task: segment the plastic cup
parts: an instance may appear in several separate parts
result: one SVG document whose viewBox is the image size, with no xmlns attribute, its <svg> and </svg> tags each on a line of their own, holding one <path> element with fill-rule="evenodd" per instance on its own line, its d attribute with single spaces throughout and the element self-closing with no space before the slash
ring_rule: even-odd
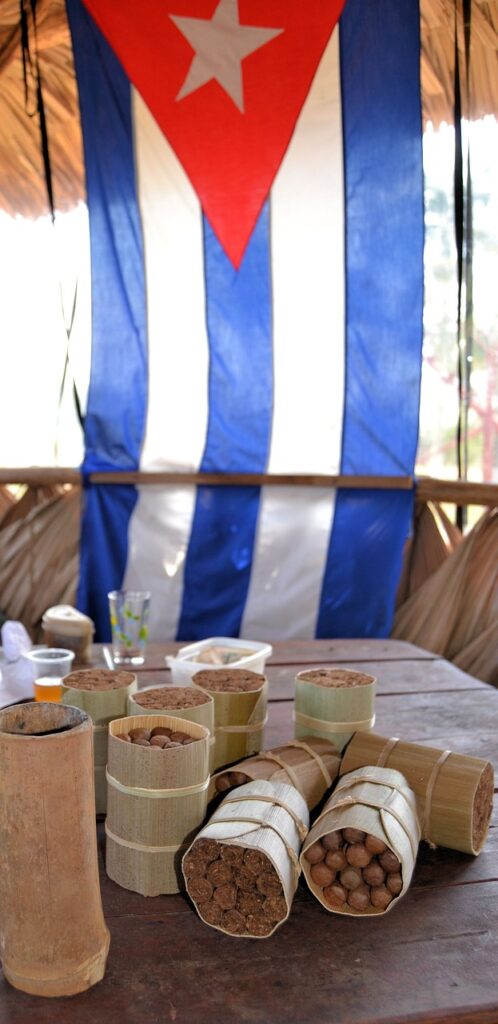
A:
<svg viewBox="0 0 498 1024">
<path fill-rule="evenodd" d="M 75 655 L 73 651 L 61 648 L 41 648 L 27 652 L 24 656 L 31 664 L 33 676 L 33 686 L 35 701 L 61 702 L 62 690 L 61 682 L 64 676 L 70 672 Z"/>
<path fill-rule="evenodd" d="M 148 620 L 150 601 L 150 592 L 145 592 L 126 590 L 113 591 L 108 594 L 112 635 L 112 656 L 114 664 L 142 664 L 145 660 L 145 648 L 148 636 Z"/>
</svg>

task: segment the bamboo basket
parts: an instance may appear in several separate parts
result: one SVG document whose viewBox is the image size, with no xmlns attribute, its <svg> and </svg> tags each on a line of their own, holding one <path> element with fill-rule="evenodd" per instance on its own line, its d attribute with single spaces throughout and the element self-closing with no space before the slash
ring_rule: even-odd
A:
<svg viewBox="0 0 498 1024">
<path fill-rule="evenodd" d="M 302 849 L 300 861 L 307 883 L 312 893 L 327 910 L 335 913 L 358 916 L 377 916 L 390 910 L 404 894 L 409 886 L 417 856 L 420 833 L 415 796 L 401 773 L 394 770 L 369 766 L 358 769 L 344 776 L 339 782 L 310 831 Z M 314 865 L 307 859 L 307 851 L 321 840 L 344 829 L 353 829 L 359 832 L 357 850 L 362 843 L 361 833 L 379 840 L 393 853 L 400 863 L 402 884 L 401 891 L 392 897 L 388 906 L 381 909 L 371 904 L 368 897 L 368 906 L 362 910 L 356 910 L 346 902 L 336 902 L 332 905 L 327 899 L 327 894 L 330 890 L 321 886 L 312 877 Z M 344 870 L 329 885 L 336 881 L 344 882 Z M 342 852 L 347 854 L 349 849 L 347 840 Z"/>
<path fill-rule="evenodd" d="M 184 856 L 182 866 L 188 893 L 203 921 L 225 933 L 242 937 L 265 938 L 272 934 L 289 916 L 300 873 L 299 850 L 308 830 L 309 816 L 305 802 L 294 786 L 259 780 L 247 784 L 225 798 Z"/>
<path fill-rule="evenodd" d="M 204 726 L 171 716 L 150 715 L 129 717 L 111 722 L 109 726 L 108 768 L 108 809 L 106 823 L 106 869 L 109 877 L 123 887 L 147 896 L 178 892 L 182 886 L 181 857 L 204 820 L 207 804 L 209 745 L 209 732 Z M 179 748 L 157 751 L 125 742 L 116 736 L 135 728 L 152 729 L 159 726 L 167 726 L 187 733 L 199 741 Z"/>
<path fill-rule="evenodd" d="M 315 669 L 308 669 L 298 674 L 295 681 L 295 737 L 300 738 L 308 736 L 322 737 L 335 745 L 341 751 L 354 733 L 360 730 L 371 730 L 375 721 L 374 705 L 376 679 L 372 676 L 346 668 L 320 667 Z"/>
<path fill-rule="evenodd" d="M 263 745 L 264 726 L 267 720 L 267 702 L 268 684 L 265 675 L 242 669 L 213 669 L 199 671 L 193 676 L 192 684 L 213 696 L 214 705 L 214 730 L 215 740 L 213 762 L 213 769 L 238 761 L 259 751 Z M 235 691 L 229 687 L 257 684 L 256 689 Z"/>
<path fill-rule="evenodd" d="M 124 670 L 115 671 L 104 669 L 84 669 L 70 673 L 62 682 L 62 700 L 64 704 L 78 707 L 87 712 L 94 724 L 95 809 L 97 814 L 105 814 L 107 807 L 107 794 L 106 773 L 109 722 L 116 718 L 127 715 L 127 703 L 129 695 L 137 690 L 137 678 L 135 674 Z M 99 684 L 106 689 L 91 688 Z"/>
<path fill-rule="evenodd" d="M 104 921 L 100 896 L 94 810 L 94 791 L 91 720 L 83 711 L 53 703 L 27 703 L 2 710 L 0 714 L 0 945 L 4 975 L 14 987 L 33 995 L 46 996 L 68 996 L 85 990 L 103 979 L 109 945 L 109 934 Z"/>
<path fill-rule="evenodd" d="M 306 741 L 292 740 L 283 745 L 261 753 L 238 763 L 212 777 L 209 792 L 209 799 L 248 782 L 260 779 L 291 784 L 300 792 L 310 811 L 318 804 L 339 773 L 340 757 L 338 750 L 329 741 L 308 736 Z"/>
<path fill-rule="evenodd" d="M 441 846 L 477 856 L 483 846 L 488 832 L 493 803 L 494 775 L 491 762 L 439 749 L 365 733 L 358 733 L 352 739 L 344 755 L 340 771 L 341 775 L 364 765 L 379 765 L 391 767 L 401 772 L 415 793 L 422 830 L 422 838 L 434 846 Z"/>
<path fill-rule="evenodd" d="M 164 685 L 159 687 L 149 687 L 130 694 L 127 701 L 128 715 L 167 714 L 203 725 L 207 728 L 210 734 L 210 771 L 213 767 L 215 741 L 214 732 L 214 700 L 210 693 L 203 693 L 191 686 L 185 687 L 175 687 Z M 182 707 L 182 697 L 186 694 L 193 695 L 199 701 L 192 706 Z M 148 700 L 152 700 L 152 706 L 143 706 L 140 702 L 145 693 Z"/>
</svg>

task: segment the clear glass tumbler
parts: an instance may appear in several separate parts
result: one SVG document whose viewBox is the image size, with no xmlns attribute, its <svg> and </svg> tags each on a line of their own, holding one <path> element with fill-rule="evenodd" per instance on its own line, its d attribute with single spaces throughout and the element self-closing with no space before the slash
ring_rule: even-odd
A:
<svg viewBox="0 0 498 1024">
<path fill-rule="evenodd" d="M 150 593 L 130 590 L 115 590 L 108 594 L 112 635 L 112 657 L 115 664 L 142 664 L 145 659 L 145 648 L 148 636 L 148 620 L 150 601 Z"/>
</svg>

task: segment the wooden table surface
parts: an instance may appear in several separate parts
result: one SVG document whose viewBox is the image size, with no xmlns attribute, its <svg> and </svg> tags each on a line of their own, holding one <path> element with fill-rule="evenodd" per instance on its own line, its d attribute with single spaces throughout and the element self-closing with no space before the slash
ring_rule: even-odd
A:
<svg viewBox="0 0 498 1024">
<path fill-rule="evenodd" d="M 268 941 L 239 939 L 223 935 L 201 922 L 184 894 L 147 899 L 118 887 L 107 878 L 104 871 L 102 825 L 99 829 L 102 897 L 112 943 L 104 981 L 79 997 L 55 1000 L 29 997 L 11 988 L 0 975 L 0 1023 L 5 1024 L 262 1024 L 402 1024 L 423 1020 L 427 1024 L 496 1024 L 498 1020 L 498 820 L 496 816 L 483 852 L 478 858 L 422 845 L 411 888 L 393 912 L 376 920 L 351 918 L 327 913 L 311 895 L 301 879 L 289 920 Z M 498 765 L 498 692 L 424 650 L 399 641 L 336 640 L 277 643 L 268 666 L 270 707 L 266 746 L 282 743 L 291 736 L 294 673 L 311 664 L 342 664 L 372 672 L 378 679 L 376 731 L 488 758 Z M 141 686 L 170 682 L 163 656 L 176 650 L 175 644 L 151 645 L 139 677 Z M 95 664 L 102 664 L 102 650 L 95 648 Z"/>
</svg>

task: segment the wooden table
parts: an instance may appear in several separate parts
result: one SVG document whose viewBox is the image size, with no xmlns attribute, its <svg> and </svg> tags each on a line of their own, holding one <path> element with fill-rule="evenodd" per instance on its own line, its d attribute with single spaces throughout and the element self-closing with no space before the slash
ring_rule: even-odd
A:
<svg viewBox="0 0 498 1024">
<path fill-rule="evenodd" d="M 422 845 L 411 889 L 393 912 L 374 921 L 327 914 L 301 881 L 290 918 L 267 942 L 227 937 L 201 923 L 184 894 L 147 899 L 119 888 L 106 877 L 102 861 L 102 895 L 112 943 L 104 982 L 81 996 L 53 1001 L 23 995 L 0 979 L 0 1024 L 197 1024 L 407 1024 L 418 1020 L 431 1024 L 496 1024 L 498 1020 L 498 830 L 496 818 L 483 852 L 478 858 Z M 345 641 L 287 642 L 274 645 L 274 654 L 268 666 L 270 701 L 267 745 L 281 743 L 292 735 L 293 679 L 296 671 L 310 664 L 344 664 L 374 673 L 378 680 L 376 731 L 488 758 L 498 765 L 498 692 L 429 653 L 400 641 Z M 174 644 L 151 646 L 140 674 L 141 686 L 170 681 L 164 666 L 164 655 L 175 650 Z M 102 663 L 102 650 L 95 648 L 95 664 Z"/>
</svg>

